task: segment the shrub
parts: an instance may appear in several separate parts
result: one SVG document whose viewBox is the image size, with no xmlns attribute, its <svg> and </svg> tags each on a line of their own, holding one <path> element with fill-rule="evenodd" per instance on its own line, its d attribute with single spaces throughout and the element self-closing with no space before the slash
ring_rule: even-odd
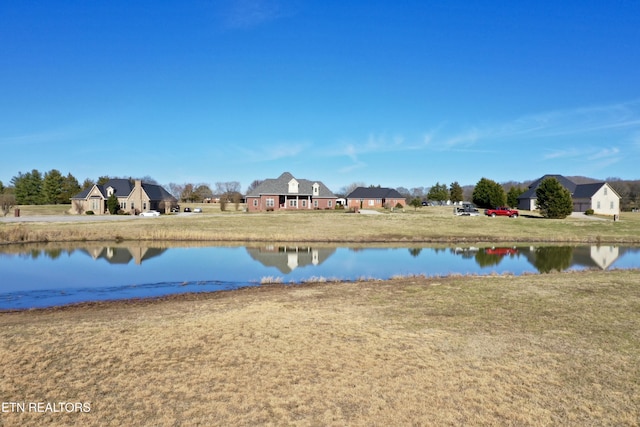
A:
<svg viewBox="0 0 640 427">
<path fill-rule="evenodd" d="M 584 212 L 586 216 L 587 215 L 592 215 L 594 214 L 594 210 L 592 209 L 588 209 Z"/>
<path fill-rule="evenodd" d="M 86 211 L 85 214 L 88 215 L 94 215 L 94 211 L 90 210 L 88 211 Z"/>
<path fill-rule="evenodd" d="M 404 206 L 400 203 L 398 202 L 395 206 L 396 209 L 403 209 Z"/>
</svg>

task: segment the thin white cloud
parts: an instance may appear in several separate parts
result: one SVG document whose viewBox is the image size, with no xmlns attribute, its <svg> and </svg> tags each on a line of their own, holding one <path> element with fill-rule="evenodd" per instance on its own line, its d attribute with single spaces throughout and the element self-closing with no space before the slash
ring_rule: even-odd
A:
<svg viewBox="0 0 640 427">
<path fill-rule="evenodd" d="M 301 142 L 299 143 L 281 143 L 270 145 L 266 145 L 260 149 L 250 149 L 239 147 L 237 149 L 242 152 L 245 159 L 251 162 L 260 162 L 273 161 L 288 158 L 293 158 L 304 152 L 309 147 L 309 143 Z"/>
<path fill-rule="evenodd" d="M 232 0 L 225 3 L 222 13 L 225 27 L 229 29 L 249 29 L 277 19 L 291 15 L 292 13 L 291 9 L 284 6 L 283 1 L 273 0 Z"/>
<path fill-rule="evenodd" d="M 51 131 L 46 131 L 6 137 L 0 137 L 0 146 L 17 145 L 23 145 L 44 144 L 78 138 L 79 132 L 74 130 L 49 130 Z"/>
<path fill-rule="evenodd" d="M 599 159 L 616 157 L 619 155 L 620 151 L 617 147 L 612 147 L 614 148 L 605 148 L 593 154 L 588 157 L 589 160 L 595 160 Z"/>
</svg>

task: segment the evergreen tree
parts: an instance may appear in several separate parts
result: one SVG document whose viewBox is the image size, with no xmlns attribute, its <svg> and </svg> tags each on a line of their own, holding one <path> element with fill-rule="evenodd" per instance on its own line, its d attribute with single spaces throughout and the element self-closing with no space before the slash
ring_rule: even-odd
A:
<svg viewBox="0 0 640 427">
<path fill-rule="evenodd" d="M 506 196 L 504 190 L 501 185 L 492 180 L 482 177 L 473 190 L 472 198 L 473 203 L 482 208 L 492 208 L 502 206 L 506 203 Z"/>
<path fill-rule="evenodd" d="M 16 203 L 20 205 L 33 205 L 42 204 L 42 188 L 43 182 L 41 173 L 37 169 L 33 169 L 32 171 L 25 174 L 19 172 L 18 175 L 12 178 L 11 183 L 15 190 Z"/>
<path fill-rule="evenodd" d="M 63 190 L 63 186 L 64 178 L 58 170 L 53 169 L 50 171 L 45 173 L 42 185 L 42 199 L 43 203 L 48 204 L 56 204 L 61 203 L 61 195 Z"/>
<path fill-rule="evenodd" d="M 119 203 L 117 198 L 115 194 L 111 194 L 107 200 L 107 208 L 110 214 L 115 214 L 118 212 L 119 208 Z"/>
<path fill-rule="evenodd" d="M 60 203 L 70 203 L 70 199 L 74 196 L 81 191 L 80 185 L 75 177 L 71 173 L 67 173 L 69 174 L 63 178 L 62 189 L 60 196 Z"/>
<path fill-rule="evenodd" d="M 536 191 L 537 205 L 541 213 L 545 217 L 550 218 L 561 219 L 566 217 L 572 213 L 573 209 L 573 203 L 570 192 L 560 184 L 556 178 L 551 177 L 543 180 L 540 184 Z"/>
<path fill-rule="evenodd" d="M 438 182 L 434 186 L 430 188 L 427 197 L 429 200 L 440 201 L 445 201 L 449 199 L 449 192 L 447 188 L 446 184 L 441 184 Z"/>
<path fill-rule="evenodd" d="M 462 188 L 457 181 L 452 183 L 451 183 L 449 191 L 450 195 L 450 200 L 453 202 L 460 202 L 464 200 L 463 190 Z"/>
<path fill-rule="evenodd" d="M 518 197 L 526 191 L 520 187 L 511 187 L 507 194 L 507 205 L 515 209 L 518 205 Z"/>
<path fill-rule="evenodd" d="M 83 190 L 87 189 L 91 187 L 95 184 L 91 179 L 87 178 L 83 181 L 82 187 L 81 185 L 81 190 Z"/>
</svg>

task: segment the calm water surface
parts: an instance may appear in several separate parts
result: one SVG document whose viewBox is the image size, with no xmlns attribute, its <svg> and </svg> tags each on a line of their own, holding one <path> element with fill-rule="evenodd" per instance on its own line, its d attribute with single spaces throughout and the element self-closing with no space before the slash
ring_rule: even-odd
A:
<svg viewBox="0 0 640 427">
<path fill-rule="evenodd" d="M 625 246 L 521 246 L 421 248 L 307 246 L 258 244 L 251 246 L 154 247 L 130 245 L 63 247 L 50 244 L 43 246 L 9 246 L 0 248 L 0 310 L 53 306 L 79 302 L 157 296 L 179 293 L 224 290 L 257 285 L 266 281 L 299 282 L 316 278 L 350 280 L 365 278 L 385 279 L 400 275 L 420 275 L 433 276 L 453 274 L 534 273 L 582 269 L 640 268 L 640 248 Z"/>
</svg>

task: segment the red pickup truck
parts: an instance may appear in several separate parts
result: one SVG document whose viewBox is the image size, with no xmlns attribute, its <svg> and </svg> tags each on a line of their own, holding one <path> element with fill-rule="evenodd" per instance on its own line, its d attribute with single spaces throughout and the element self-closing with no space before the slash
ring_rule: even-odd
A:
<svg viewBox="0 0 640 427">
<path fill-rule="evenodd" d="M 516 218 L 519 216 L 519 212 L 517 210 L 509 208 L 510 207 L 498 207 L 494 209 L 486 209 L 485 211 L 485 215 L 493 217 L 500 216 L 507 216 L 511 218 Z"/>
</svg>

